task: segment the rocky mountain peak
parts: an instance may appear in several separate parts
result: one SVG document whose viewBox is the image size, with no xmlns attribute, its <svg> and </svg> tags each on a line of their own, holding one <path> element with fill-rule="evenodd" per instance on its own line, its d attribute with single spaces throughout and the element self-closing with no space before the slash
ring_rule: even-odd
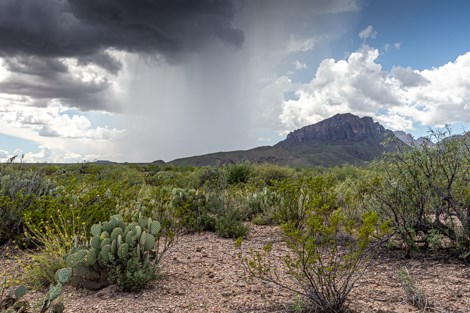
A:
<svg viewBox="0 0 470 313">
<path fill-rule="evenodd" d="M 372 117 L 359 117 L 350 113 L 346 113 L 344 114 L 337 114 L 332 117 L 315 124 L 304 127 L 289 133 L 285 141 L 287 143 L 299 143 L 317 140 L 328 142 L 341 141 L 348 141 L 357 142 L 370 137 L 385 135 L 386 131 L 384 127 L 378 123 L 373 121 Z"/>
<path fill-rule="evenodd" d="M 402 131 L 394 131 L 394 135 L 399 139 L 405 143 L 406 145 L 411 146 L 418 147 L 425 143 L 433 145 L 432 144 L 432 142 L 428 139 L 424 137 L 420 137 L 416 139 L 410 134 Z"/>
</svg>

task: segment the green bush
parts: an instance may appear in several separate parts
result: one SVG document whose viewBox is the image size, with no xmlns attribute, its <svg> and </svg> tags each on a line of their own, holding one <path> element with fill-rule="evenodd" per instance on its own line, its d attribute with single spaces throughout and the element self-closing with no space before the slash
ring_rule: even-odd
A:
<svg viewBox="0 0 470 313">
<path fill-rule="evenodd" d="M 110 188 L 106 188 L 106 185 L 100 185 L 89 189 L 87 188 L 76 194 L 71 193 L 64 189 L 58 189 L 54 194 L 40 197 L 35 199 L 30 207 L 23 211 L 23 218 L 28 221 L 28 224 L 35 227 L 38 232 L 47 232 L 46 226 L 56 223 L 56 217 L 59 212 L 64 220 L 65 219 L 64 227 L 67 228 L 67 233 L 72 233 L 77 230 L 74 227 L 78 222 L 87 228 L 101 220 L 105 219 L 115 212 L 119 198 L 112 195 Z M 114 190 L 113 185 L 108 185 Z M 29 240 L 29 238 L 24 239 Z"/>
<path fill-rule="evenodd" d="M 0 164 L 0 244 L 10 240 L 16 239 L 23 234 L 24 221 L 23 216 L 25 212 L 34 208 L 36 204 L 41 198 L 50 194 L 55 191 L 56 184 L 44 176 L 42 172 L 35 166 L 23 164 L 15 164 L 11 163 Z"/>
<path fill-rule="evenodd" d="M 252 214 L 252 223 L 259 225 L 272 225 L 276 224 L 275 217 L 275 211 L 280 201 L 280 197 L 277 192 L 274 191 L 265 187 L 261 192 L 255 192 L 250 195 L 249 204 Z"/>
<path fill-rule="evenodd" d="M 215 228 L 217 235 L 223 238 L 233 238 L 235 239 L 240 237 L 244 237 L 248 231 L 248 227 L 244 225 L 242 221 L 241 221 L 235 216 L 229 214 L 217 217 L 216 221 Z"/>
<path fill-rule="evenodd" d="M 199 175 L 199 187 L 205 187 L 210 190 L 219 191 L 224 189 L 226 184 L 227 179 L 223 170 L 219 167 L 207 167 L 202 169 Z"/>
<path fill-rule="evenodd" d="M 117 258 L 111 258 L 108 265 L 109 268 L 108 277 L 109 282 L 119 286 L 122 291 L 129 292 L 138 292 L 148 287 L 149 283 L 150 283 L 158 278 L 156 271 L 156 267 L 150 263 L 143 263 L 133 251 L 130 256 L 124 260 Z"/>
<path fill-rule="evenodd" d="M 260 187 L 268 186 L 272 186 L 280 182 L 290 178 L 293 178 L 294 174 L 294 170 L 290 168 L 280 166 L 271 164 L 261 164 L 253 167 L 252 174 L 250 179 L 250 183 L 254 184 Z"/>
<path fill-rule="evenodd" d="M 60 269 L 66 267 L 65 258 L 76 241 L 86 237 L 86 232 L 79 218 L 66 219 L 59 210 L 55 215 L 54 219 L 48 223 L 34 224 L 27 217 L 25 221 L 26 229 L 25 235 L 33 244 L 33 249 L 26 249 L 21 252 L 21 258 L 17 262 L 22 264 L 23 272 L 20 278 L 25 285 L 36 290 L 46 287 L 55 282 L 55 273 Z"/>
<path fill-rule="evenodd" d="M 337 202 L 338 196 L 335 191 L 335 185 L 331 183 L 330 178 L 321 176 L 297 182 L 285 182 L 279 188 L 281 195 L 284 199 L 282 211 L 279 216 L 285 240 L 292 253 L 284 258 L 285 274 L 292 277 L 297 284 L 295 288 L 280 279 L 281 275 L 278 268 L 272 265 L 272 244 L 265 245 L 264 252 L 253 252 L 243 259 L 243 263 L 250 274 L 265 281 L 272 282 L 301 296 L 306 310 L 314 312 L 342 312 L 346 299 L 360 275 L 365 269 L 372 254 L 374 240 L 380 238 L 388 232 L 388 225 L 380 223 L 377 213 L 371 212 L 362 212 L 348 208 L 342 209 Z"/>
<path fill-rule="evenodd" d="M 227 175 L 227 183 L 231 185 L 235 184 L 246 183 L 247 183 L 250 177 L 251 171 L 251 167 L 250 165 L 246 163 L 241 163 L 243 164 L 237 164 L 229 165 L 226 167 Z"/>
<path fill-rule="evenodd" d="M 392 220 L 395 229 L 397 233 L 408 248 L 408 255 L 412 250 L 427 249 L 431 246 L 438 246 L 437 238 L 442 238 L 441 242 L 450 242 L 454 250 L 463 255 L 470 250 L 470 193 L 468 188 L 470 181 L 470 132 L 460 137 L 449 137 L 449 131 L 433 132 L 431 138 L 436 144 L 426 141 L 421 146 L 410 149 L 402 149 L 398 152 L 390 155 L 383 161 L 374 164 L 377 175 L 370 191 L 369 205 L 377 210 L 384 218 Z"/>
<path fill-rule="evenodd" d="M 188 190 L 176 188 L 172 190 L 172 206 L 175 212 L 175 215 L 179 222 L 179 226 L 190 232 L 198 232 L 206 230 L 213 230 L 213 218 L 209 212 L 207 206 L 207 198 L 204 192 L 200 190 L 190 189 Z"/>
</svg>

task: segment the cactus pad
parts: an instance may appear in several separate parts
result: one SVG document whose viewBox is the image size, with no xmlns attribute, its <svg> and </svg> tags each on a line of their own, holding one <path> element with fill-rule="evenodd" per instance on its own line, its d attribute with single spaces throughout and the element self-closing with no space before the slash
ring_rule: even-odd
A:
<svg viewBox="0 0 470 313">
<path fill-rule="evenodd" d="M 117 239 L 117 237 L 123 233 L 123 232 L 122 228 L 118 227 L 116 227 L 116 229 L 115 227 L 111 233 L 110 238 L 112 240 Z"/>
<path fill-rule="evenodd" d="M 161 226 L 159 222 L 157 221 L 152 221 L 149 226 L 149 232 L 154 236 L 158 234 L 161 229 Z"/>
<path fill-rule="evenodd" d="M 103 225 L 103 231 L 105 231 L 109 233 L 111 232 L 113 228 L 111 222 L 104 222 Z"/>
<path fill-rule="evenodd" d="M 149 251 L 153 249 L 156 241 L 155 236 L 151 234 L 147 234 L 146 236 L 146 240 L 144 245 L 143 246 L 143 247 L 145 251 Z"/>
<path fill-rule="evenodd" d="M 51 285 L 49 291 L 49 302 L 53 302 L 54 300 L 58 298 L 62 291 L 62 285 L 63 284 L 59 283 L 55 285 Z"/>
<path fill-rule="evenodd" d="M 109 232 L 107 231 L 103 231 L 100 235 L 100 240 L 104 240 L 105 238 L 109 238 Z"/>
<path fill-rule="evenodd" d="M 147 232 L 144 230 L 141 235 L 140 238 L 139 244 L 143 247 L 145 244 L 147 237 Z"/>
<path fill-rule="evenodd" d="M 146 228 L 147 224 L 147 219 L 142 217 L 140 217 L 138 222 L 140 227 L 142 228 Z"/>
<path fill-rule="evenodd" d="M 101 224 L 94 224 L 93 226 L 92 224 L 91 230 L 91 234 L 94 236 L 100 236 L 102 229 L 102 228 Z"/>
<path fill-rule="evenodd" d="M 122 243 L 118 248 L 117 254 L 120 259 L 124 259 L 127 258 L 128 253 L 129 249 L 129 245 L 126 243 Z"/>
<path fill-rule="evenodd" d="M 22 297 L 26 294 L 26 287 L 23 285 L 18 286 L 15 290 L 15 299 L 17 300 Z"/>
<path fill-rule="evenodd" d="M 101 247 L 101 241 L 100 237 L 95 235 L 95 236 L 92 237 L 90 241 L 90 246 L 95 249 L 99 250 Z"/>
<path fill-rule="evenodd" d="M 112 244 L 111 243 L 111 239 L 109 238 L 104 238 L 101 242 L 100 247 L 102 250 L 104 246 Z"/>
<path fill-rule="evenodd" d="M 98 254 L 97 250 L 93 248 L 91 248 L 88 252 L 86 256 L 85 261 L 86 265 L 94 265 L 96 263 L 96 259 Z"/>
<path fill-rule="evenodd" d="M 62 284 L 63 284 L 67 283 L 70 279 L 72 273 L 72 269 L 70 268 L 63 268 L 56 271 L 55 276 L 56 281 Z"/>
<path fill-rule="evenodd" d="M 117 253 L 117 248 L 118 248 L 117 244 L 117 240 L 115 238 L 111 243 L 111 253 L 112 255 L 116 255 Z"/>
<path fill-rule="evenodd" d="M 102 249 L 100 253 L 99 252 L 99 256 L 105 263 L 109 262 L 110 258 L 111 250 L 110 245 L 104 245 Z"/>
<path fill-rule="evenodd" d="M 78 264 L 79 263 L 75 254 L 70 254 L 66 257 L 65 261 L 67 265 L 68 266 L 73 268 L 77 266 Z"/>
</svg>

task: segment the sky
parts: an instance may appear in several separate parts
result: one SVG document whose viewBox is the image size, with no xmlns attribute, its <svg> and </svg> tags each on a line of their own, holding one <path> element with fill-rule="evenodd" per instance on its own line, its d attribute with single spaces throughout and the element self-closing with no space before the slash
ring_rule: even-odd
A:
<svg viewBox="0 0 470 313">
<path fill-rule="evenodd" d="M 160 159 L 167 161 L 177 158 L 214 152 L 235 150 L 275 144 L 295 129 L 318 122 L 339 113 L 351 113 L 361 116 L 370 116 L 387 128 L 422 136 L 430 129 L 450 124 L 455 134 L 470 129 L 470 35 L 469 2 L 462 0 L 329 0 L 40 0 L 0 0 L 0 162 L 14 155 L 23 155 L 26 162 L 79 162 L 99 160 L 122 162 L 150 162 Z"/>
</svg>

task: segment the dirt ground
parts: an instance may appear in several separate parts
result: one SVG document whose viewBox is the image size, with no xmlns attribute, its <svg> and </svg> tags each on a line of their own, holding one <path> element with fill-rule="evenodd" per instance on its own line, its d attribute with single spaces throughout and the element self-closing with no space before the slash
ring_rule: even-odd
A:
<svg viewBox="0 0 470 313">
<path fill-rule="evenodd" d="M 128 294 L 117 291 L 114 285 L 99 291 L 78 290 L 68 285 L 64 293 L 65 312 L 97 313 L 102 312 L 163 312 L 231 312 L 235 313 L 248 312 L 292 312 L 292 306 L 295 297 L 289 292 L 269 283 L 248 279 L 239 258 L 239 251 L 235 246 L 233 240 L 218 238 L 213 232 L 182 236 L 177 244 L 169 253 L 162 264 L 163 276 L 148 289 L 137 294 Z M 426 295 L 429 302 L 426 312 L 459 313 L 470 312 L 470 266 L 456 262 L 447 262 L 432 260 L 406 260 L 394 257 L 382 257 L 375 259 L 359 280 L 348 298 L 347 305 L 350 312 L 374 312 L 381 313 L 422 312 L 406 302 L 405 296 L 396 275 L 397 269 L 406 266 Z M 251 226 L 250 234 L 242 246 L 243 250 L 259 249 L 271 241 L 279 263 L 287 251 L 281 240 L 279 229 L 274 227 Z M 4 257 L 0 261 L 0 266 L 7 266 Z"/>
</svg>

